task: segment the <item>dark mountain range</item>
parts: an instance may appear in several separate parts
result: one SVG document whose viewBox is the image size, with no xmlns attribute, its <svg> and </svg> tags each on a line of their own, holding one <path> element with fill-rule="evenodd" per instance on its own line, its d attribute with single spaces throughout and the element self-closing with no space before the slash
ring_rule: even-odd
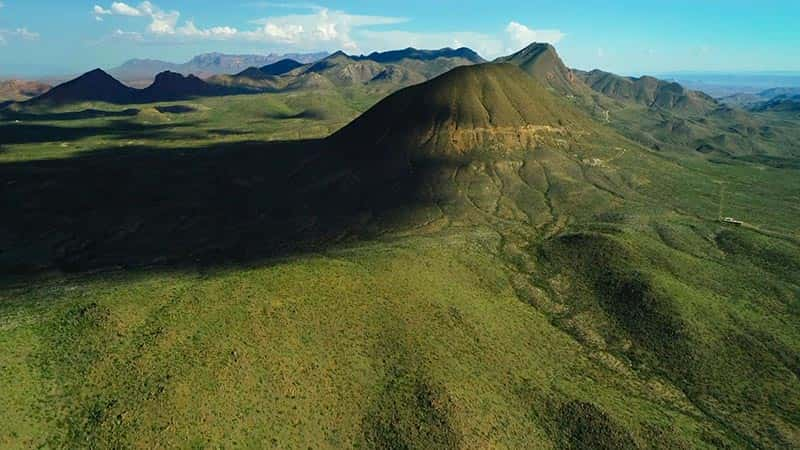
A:
<svg viewBox="0 0 800 450">
<path fill-rule="evenodd" d="M 75 79 L 57 86 L 45 93 L 26 102 L 27 104 L 41 105 L 45 104 L 52 105 L 90 101 L 103 102 L 115 104 L 130 104 L 180 100 L 194 97 L 222 95 L 236 93 L 236 90 L 209 84 L 192 75 L 186 76 L 172 72 L 164 72 L 157 75 L 153 83 L 145 89 L 137 89 L 125 85 L 100 69 L 96 69 Z"/>
<path fill-rule="evenodd" d="M 140 91 L 123 84 L 110 75 L 100 69 L 95 69 L 72 80 L 59 85 L 39 96 L 32 99 L 27 103 L 46 104 L 61 104 L 86 101 L 95 101 L 119 104 L 133 103 Z"/>
<path fill-rule="evenodd" d="M 751 108 L 755 111 L 763 112 L 767 111 L 772 112 L 792 112 L 790 113 L 800 112 L 800 95 L 779 95 L 769 100 L 761 103 L 756 104 Z"/>
<path fill-rule="evenodd" d="M 272 76 L 277 76 L 282 75 L 303 66 L 303 63 L 292 59 L 287 58 L 271 64 L 261 67 L 260 70 L 264 74 Z"/>
<path fill-rule="evenodd" d="M 214 75 L 238 73 L 250 67 L 261 67 L 288 58 L 304 63 L 310 63 L 325 57 L 327 53 L 296 53 L 281 55 L 276 54 L 262 55 L 229 55 L 218 53 L 212 53 L 199 55 L 184 63 L 174 63 L 151 59 L 136 59 L 130 60 L 115 68 L 109 70 L 110 74 L 119 79 L 128 82 L 146 82 L 153 79 L 156 74 L 166 71 L 171 71 L 185 75 L 194 74 L 199 77 L 206 78 Z"/>
<path fill-rule="evenodd" d="M 147 102 L 170 101 L 178 100 L 195 97 L 223 95 L 231 91 L 222 87 L 210 84 L 193 75 L 184 76 L 178 73 L 172 72 L 164 72 L 157 75 L 152 85 L 141 91 L 141 93 L 137 96 L 143 99 L 142 103 Z"/>
<path fill-rule="evenodd" d="M 311 64 L 302 65 L 295 62 L 284 61 L 258 69 L 254 67 L 248 69 L 234 76 L 218 76 L 209 81 L 220 84 L 272 91 L 277 90 L 316 87 L 343 87 L 365 85 L 374 85 L 381 89 L 395 89 L 421 82 L 439 75 L 455 67 L 479 63 L 484 61 L 478 54 L 468 48 L 431 50 L 408 49 L 365 55 L 355 56 L 339 51 Z"/>
<path fill-rule="evenodd" d="M 382 52 L 374 52 L 368 55 L 354 56 L 352 58 L 358 60 L 369 60 L 384 64 L 391 63 L 396 63 L 406 59 L 426 61 L 430 61 L 440 58 L 460 58 L 471 62 L 475 64 L 486 62 L 483 58 L 474 51 L 468 48 L 464 47 L 456 49 L 446 48 L 435 50 L 421 50 L 410 47 L 402 50 L 398 50 Z"/>
</svg>

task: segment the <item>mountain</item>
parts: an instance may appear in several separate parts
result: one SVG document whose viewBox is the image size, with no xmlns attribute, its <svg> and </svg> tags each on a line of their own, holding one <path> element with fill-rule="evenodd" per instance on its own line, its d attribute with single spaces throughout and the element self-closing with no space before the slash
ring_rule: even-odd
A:
<svg viewBox="0 0 800 450">
<path fill-rule="evenodd" d="M 586 116 L 551 93 L 521 69 L 513 65 L 496 63 L 460 67 L 427 82 L 401 90 L 384 99 L 353 122 L 331 137 L 338 147 L 349 149 L 364 158 L 383 158 L 387 155 L 407 161 L 421 159 L 457 157 L 478 150 L 494 151 L 503 153 L 589 132 L 593 127 Z"/>
<path fill-rule="evenodd" d="M 752 106 L 753 111 L 766 112 L 766 111 L 773 112 L 792 112 L 790 113 L 800 112 L 800 95 L 779 95 L 769 100 Z"/>
<path fill-rule="evenodd" d="M 236 93 L 238 90 L 210 84 L 192 75 L 186 76 L 173 72 L 164 72 L 157 75 L 153 83 L 145 89 L 137 89 L 125 85 L 100 69 L 96 69 L 75 79 L 57 86 L 45 93 L 26 102 L 30 104 L 43 104 L 54 105 L 90 101 L 105 102 L 115 104 L 129 104 L 179 100 L 193 97 L 222 95 Z"/>
<path fill-rule="evenodd" d="M 377 52 L 367 55 L 349 55 L 341 51 L 336 52 L 311 64 L 299 64 L 299 62 L 285 60 L 259 69 L 252 67 L 233 76 L 216 76 L 209 80 L 213 83 L 267 91 L 330 88 L 341 88 L 357 86 L 369 86 L 382 91 L 390 91 L 431 79 L 456 67 L 485 62 L 477 53 L 467 48 L 430 50 L 408 49 L 385 52 Z"/>
<path fill-rule="evenodd" d="M 781 96 L 796 96 L 800 95 L 800 87 L 781 87 L 777 88 L 773 88 L 762 91 L 758 93 L 758 96 L 766 99 L 770 99 L 775 98 Z"/>
<path fill-rule="evenodd" d="M 222 95 L 231 91 L 222 87 L 213 85 L 206 82 L 193 75 L 186 76 L 173 72 L 164 72 L 157 75 L 152 85 L 143 90 L 138 94 L 139 102 L 144 103 L 148 102 L 171 101 L 195 97 Z"/>
<path fill-rule="evenodd" d="M 616 100 L 638 103 L 653 108 L 660 108 L 670 110 L 679 110 L 696 113 L 708 112 L 719 106 L 713 98 L 701 92 L 689 90 L 677 83 L 660 80 L 653 77 L 647 76 L 636 78 L 621 76 L 599 70 L 577 73 L 590 88 Z"/>
<path fill-rule="evenodd" d="M 313 73 L 321 75 L 328 79 L 336 86 L 348 86 L 366 83 L 371 80 L 379 73 L 383 70 L 383 66 L 379 63 L 369 60 L 364 60 L 353 58 L 341 51 L 339 51 L 311 65 L 303 70 L 302 74 L 308 74 Z"/>
<path fill-rule="evenodd" d="M 562 94 L 574 94 L 579 87 L 578 80 L 571 70 L 566 66 L 552 45 L 544 43 L 534 43 L 511 55 L 498 58 L 494 62 L 503 63 L 508 63 L 516 65 L 546 86 Z"/>
<path fill-rule="evenodd" d="M 464 47 L 456 49 L 446 48 L 435 50 L 421 50 L 410 47 L 402 50 L 398 50 L 382 52 L 374 52 L 365 56 L 363 55 L 354 57 L 354 59 L 361 60 L 369 60 L 384 64 L 400 62 L 404 60 L 414 60 L 429 61 L 441 58 L 456 58 L 465 60 L 475 64 L 486 62 L 483 58 L 474 51 L 468 48 Z"/>
<path fill-rule="evenodd" d="M 294 53 L 282 55 L 275 54 L 261 55 L 230 55 L 219 53 L 209 53 L 196 56 L 184 63 L 174 63 L 151 59 L 132 59 L 115 68 L 109 70 L 110 74 L 121 80 L 139 82 L 152 80 L 156 74 L 167 71 L 171 71 L 185 75 L 194 74 L 199 77 L 204 78 L 214 75 L 238 73 L 250 67 L 261 67 L 287 58 L 304 63 L 310 63 L 325 57 L 328 53 Z"/>
<path fill-rule="evenodd" d="M 41 82 L 20 80 L 6 80 L 4 81 L 0 81 L 0 101 L 22 101 L 40 95 L 50 89 L 50 85 Z"/>
<path fill-rule="evenodd" d="M 264 66 L 259 69 L 264 74 L 272 76 L 279 76 L 303 66 L 303 63 L 290 58 L 286 58 L 274 63 Z"/>
<path fill-rule="evenodd" d="M 107 73 L 100 69 L 95 69 L 72 80 L 59 85 L 39 96 L 29 100 L 30 103 L 47 104 L 60 104 L 87 101 L 95 101 L 119 104 L 133 103 L 138 93 L 136 89 L 126 86 Z"/>
<path fill-rule="evenodd" d="M 800 95 L 800 88 L 781 87 L 783 88 L 774 88 L 761 91 L 755 94 L 736 94 L 724 97 L 720 101 L 729 105 L 745 108 L 751 108 L 755 110 L 759 110 L 772 100 L 781 97 L 792 97 Z"/>
</svg>

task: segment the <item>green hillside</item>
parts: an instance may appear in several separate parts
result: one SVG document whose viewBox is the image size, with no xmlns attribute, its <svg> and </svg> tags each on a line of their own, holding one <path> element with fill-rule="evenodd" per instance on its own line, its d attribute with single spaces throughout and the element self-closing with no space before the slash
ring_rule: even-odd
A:
<svg viewBox="0 0 800 450">
<path fill-rule="evenodd" d="M 789 114 L 757 114 L 721 107 L 708 111 L 656 108 L 589 89 L 580 78 L 537 77 L 518 62 L 466 66 L 387 96 L 364 84 L 120 107 L 102 103 L 79 103 L 54 109 L 16 108 L 0 111 L 0 322 L 0 410 L 10 411 L 0 423 L 0 447 L 115 448 L 562 448 L 794 448 L 800 445 L 800 152 L 795 137 L 800 123 Z"/>
</svg>

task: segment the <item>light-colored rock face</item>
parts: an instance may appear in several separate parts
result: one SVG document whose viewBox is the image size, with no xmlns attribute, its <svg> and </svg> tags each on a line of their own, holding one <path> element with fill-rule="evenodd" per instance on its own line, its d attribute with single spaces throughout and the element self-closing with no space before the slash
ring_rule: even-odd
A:
<svg viewBox="0 0 800 450">
<path fill-rule="evenodd" d="M 529 149 L 547 145 L 553 148 L 563 147 L 588 133 L 597 126 L 581 113 L 555 95 L 517 67 L 507 64 L 487 64 L 459 68 L 428 82 L 405 89 L 389 97 L 331 138 L 345 148 L 350 148 L 363 154 L 382 155 L 405 155 L 410 159 L 440 158 L 457 157 L 473 151 L 502 155 L 521 149 Z"/>
</svg>

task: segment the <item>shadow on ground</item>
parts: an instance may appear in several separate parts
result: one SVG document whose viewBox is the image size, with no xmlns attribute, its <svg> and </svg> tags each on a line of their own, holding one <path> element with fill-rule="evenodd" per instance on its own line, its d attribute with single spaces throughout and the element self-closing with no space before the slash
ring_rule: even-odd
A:
<svg viewBox="0 0 800 450">
<path fill-rule="evenodd" d="M 328 148 L 323 140 L 272 143 L 246 142 L 216 145 L 208 148 L 159 150 L 132 147 L 96 150 L 68 159 L 28 161 L 0 164 L 0 217 L 0 273 L 23 274 L 56 268 L 68 272 L 110 267 L 131 267 L 167 264 L 216 264 L 290 254 L 327 245 L 358 234 L 370 233 L 368 223 L 376 216 L 414 200 L 415 180 L 400 173 L 390 176 L 372 166 L 348 162 L 341 152 Z"/>
<path fill-rule="evenodd" d="M 38 124 L 14 123 L 0 124 L 0 144 L 28 144 L 73 141 L 91 137 L 102 136 L 124 139 L 158 139 L 163 138 L 178 139 L 182 137 L 192 137 L 192 133 L 176 133 L 176 130 L 192 130 L 197 125 L 191 123 L 151 125 L 149 124 L 141 124 L 125 120 L 119 120 L 100 126 L 88 126 L 74 127 Z"/>
<path fill-rule="evenodd" d="M 33 113 L 13 111 L 4 111 L 0 112 L 0 118 L 7 120 L 32 121 L 64 121 L 83 120 L 99 118 L 133 117 L 140 113 L 140 109 L 130 108 L 119 111 L 109 111 L 94 109 L 86 109 L 79 111 L 75 111 L 56 113 Z"/>
</svg>

